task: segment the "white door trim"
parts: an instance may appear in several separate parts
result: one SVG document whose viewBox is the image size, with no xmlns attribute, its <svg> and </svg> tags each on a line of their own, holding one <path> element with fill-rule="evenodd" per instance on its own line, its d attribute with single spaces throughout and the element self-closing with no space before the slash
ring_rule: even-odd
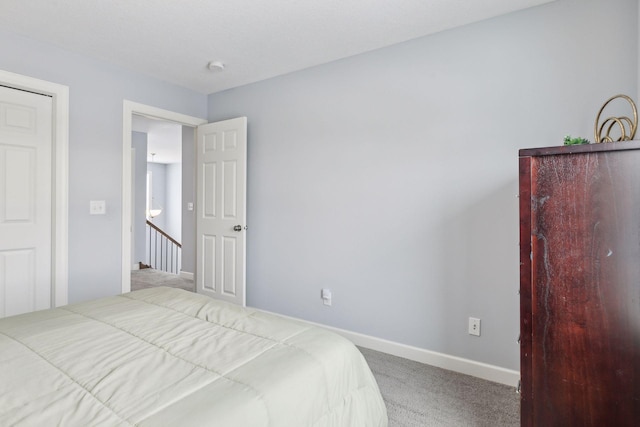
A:
<svg viewBox="0 0 640 427">
<path fill-rule="evenodd" d="M 0 69 L 0 84 L 9 87 L 20 89 L 51 96 L 53 101 L 53 147 L 52 156 L 54 160 L 53 173 L 54 178 L 52 200 L 52 230 L 53 234 L 52 239 L 52 307 L 58 307 L 68 304 L 68 176 L 69 166 L 68 162 L 69 130 L 69 88 L 66 86 L 22 75 L 6 71 Z"/>
<path fill-rule="evenodd" d="M 121 274 L 122 293 L 130 292 L 131 288 L 131 270 L 132 218 L 131 192 L 132 186 L 131 176 L 132 116 L 134 114 L 175 122 L 184 125 L 195 127 L 199 125 L 207 123 L 207 120 L 170 111 L 126 100 L 123 100 L 123 125 L 122 194 L 122 253 Z"/>
</svg>

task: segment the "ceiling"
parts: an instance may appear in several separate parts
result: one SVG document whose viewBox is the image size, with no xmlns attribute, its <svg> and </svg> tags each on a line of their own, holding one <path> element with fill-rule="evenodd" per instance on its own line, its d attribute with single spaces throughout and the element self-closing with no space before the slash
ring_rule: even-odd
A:
<svg viewBox="0 0 640 427">
<path fill-rule="evenodd" d="M 132 131 L 142 132 L 147 134 L 147 161 L 152 162 L 165 164 L 182 163 L 182 125 L 172 122 L 150 118 L 134 114 L 132 118 Z"/>
<path fill-rule="evenodd" d="M 261 0 L 0 0 L 0 28 L 59 46 L 71 51 L 97 58 L 206 94 L 221 91 L 369 51 L 448 29 L 552 1 L 546 0 Z M 219 61 L 226 65 L 223 71 L 214 72 L 208 69 L 209 61 Z"/>
</svg>

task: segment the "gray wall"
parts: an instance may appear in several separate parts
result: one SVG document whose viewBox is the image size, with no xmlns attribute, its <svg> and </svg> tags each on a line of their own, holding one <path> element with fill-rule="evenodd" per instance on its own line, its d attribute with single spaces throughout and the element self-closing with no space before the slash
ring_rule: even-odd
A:
<svg viewBox="0 0 640 427">
<path fill-rule="evenodd" d="M 146 224 L 146 185 L 147 163 L 147 134 L 140 132 L 132 132 L 132 146 L 135 151 L 135 161 L 133 173 L 134 197 L 133 238 L 132 240 L 134 249 L 131 258 L 132 264 L 136 264 L 141 261 L 148 265 L 148 260 L 146 256 L 146 240 L 145 236 Z"/>
<path fill-rule="evenodd" d="M 0 69 L 70 86 L 69 193 L 69 301 L 73 302 L 121 293 L 121 212 L 122 142 L 123 138 L 122 123 L 123 100 L 125 99 L 197 117 L 207 117 L 207 96 L 97 60 L 77 55 L 48 44 L 38 42 L 0 30 Z M 89 200 L 105 200 L 107 213 L 103 215 L 89 215 Z"/>
<path fill-rule="evenodd" d="M 247 298 L 249 305 L 414 346 L 518 370 L 519 286 L 517 178 L 518 148 L 560 145 L 566 133 L 591 139 L 594 118 L 603 101 L 616 93 L 637 94 L 638 1 L 560 0 L 550 4 L 209 96 L 210 121 L 246 115 L 249 121 L 248 177 Z M 467 335 L 467 317 L 482 318 L 482 337 Z M 333 289 L 333 307 L 322 306 L 320 288 Z"/>
<path fill-rule="evenodd" d="M 184 125 L 182 128 L 182 246 L 182 271 L 195 274 L 195 210 L 188 211 L 187 206 L 188 203 L 195 203 L 195 129 Z"/>
<path fill-rule="evenodd" d="M 165 224 L 167 233 L 179 242 L 181 242 L 182 228 L 182 163 L 166 164 L 166 200 L 165 204 L 166 210 Z"/>
</svg>

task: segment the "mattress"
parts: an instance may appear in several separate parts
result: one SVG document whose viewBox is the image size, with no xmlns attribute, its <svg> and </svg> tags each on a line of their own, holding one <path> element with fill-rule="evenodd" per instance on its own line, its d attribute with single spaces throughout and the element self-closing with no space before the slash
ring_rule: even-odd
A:
<svg viewBox="0 0 640 427">
<path fill-rule="evenodd" d="M 244 308 L 178 289 L 154 288 L 0 320 L 0 425 L 5 426 L 210 426 L 387 426 L 386 410 L 376 382 L 362 355 L 352 343 L 329 331 L 257 310 Z"/>
</svg>

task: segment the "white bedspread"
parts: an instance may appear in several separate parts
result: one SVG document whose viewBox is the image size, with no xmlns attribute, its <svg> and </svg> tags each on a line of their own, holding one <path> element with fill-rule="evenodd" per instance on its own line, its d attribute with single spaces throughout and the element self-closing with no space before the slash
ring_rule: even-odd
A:
<svg viewBox="0 0 640 427">
<path fill-rule="evenodd" d="M 0 426 L 115 426 L 128 425 L 151 426 L 387 426 L 386 410 L 375 381 L 363 357 L 352 343 L 328 331 L 255 310 L 243 308 L 177 289 L 155 288 L 0 320 Z"/>
</svg>

